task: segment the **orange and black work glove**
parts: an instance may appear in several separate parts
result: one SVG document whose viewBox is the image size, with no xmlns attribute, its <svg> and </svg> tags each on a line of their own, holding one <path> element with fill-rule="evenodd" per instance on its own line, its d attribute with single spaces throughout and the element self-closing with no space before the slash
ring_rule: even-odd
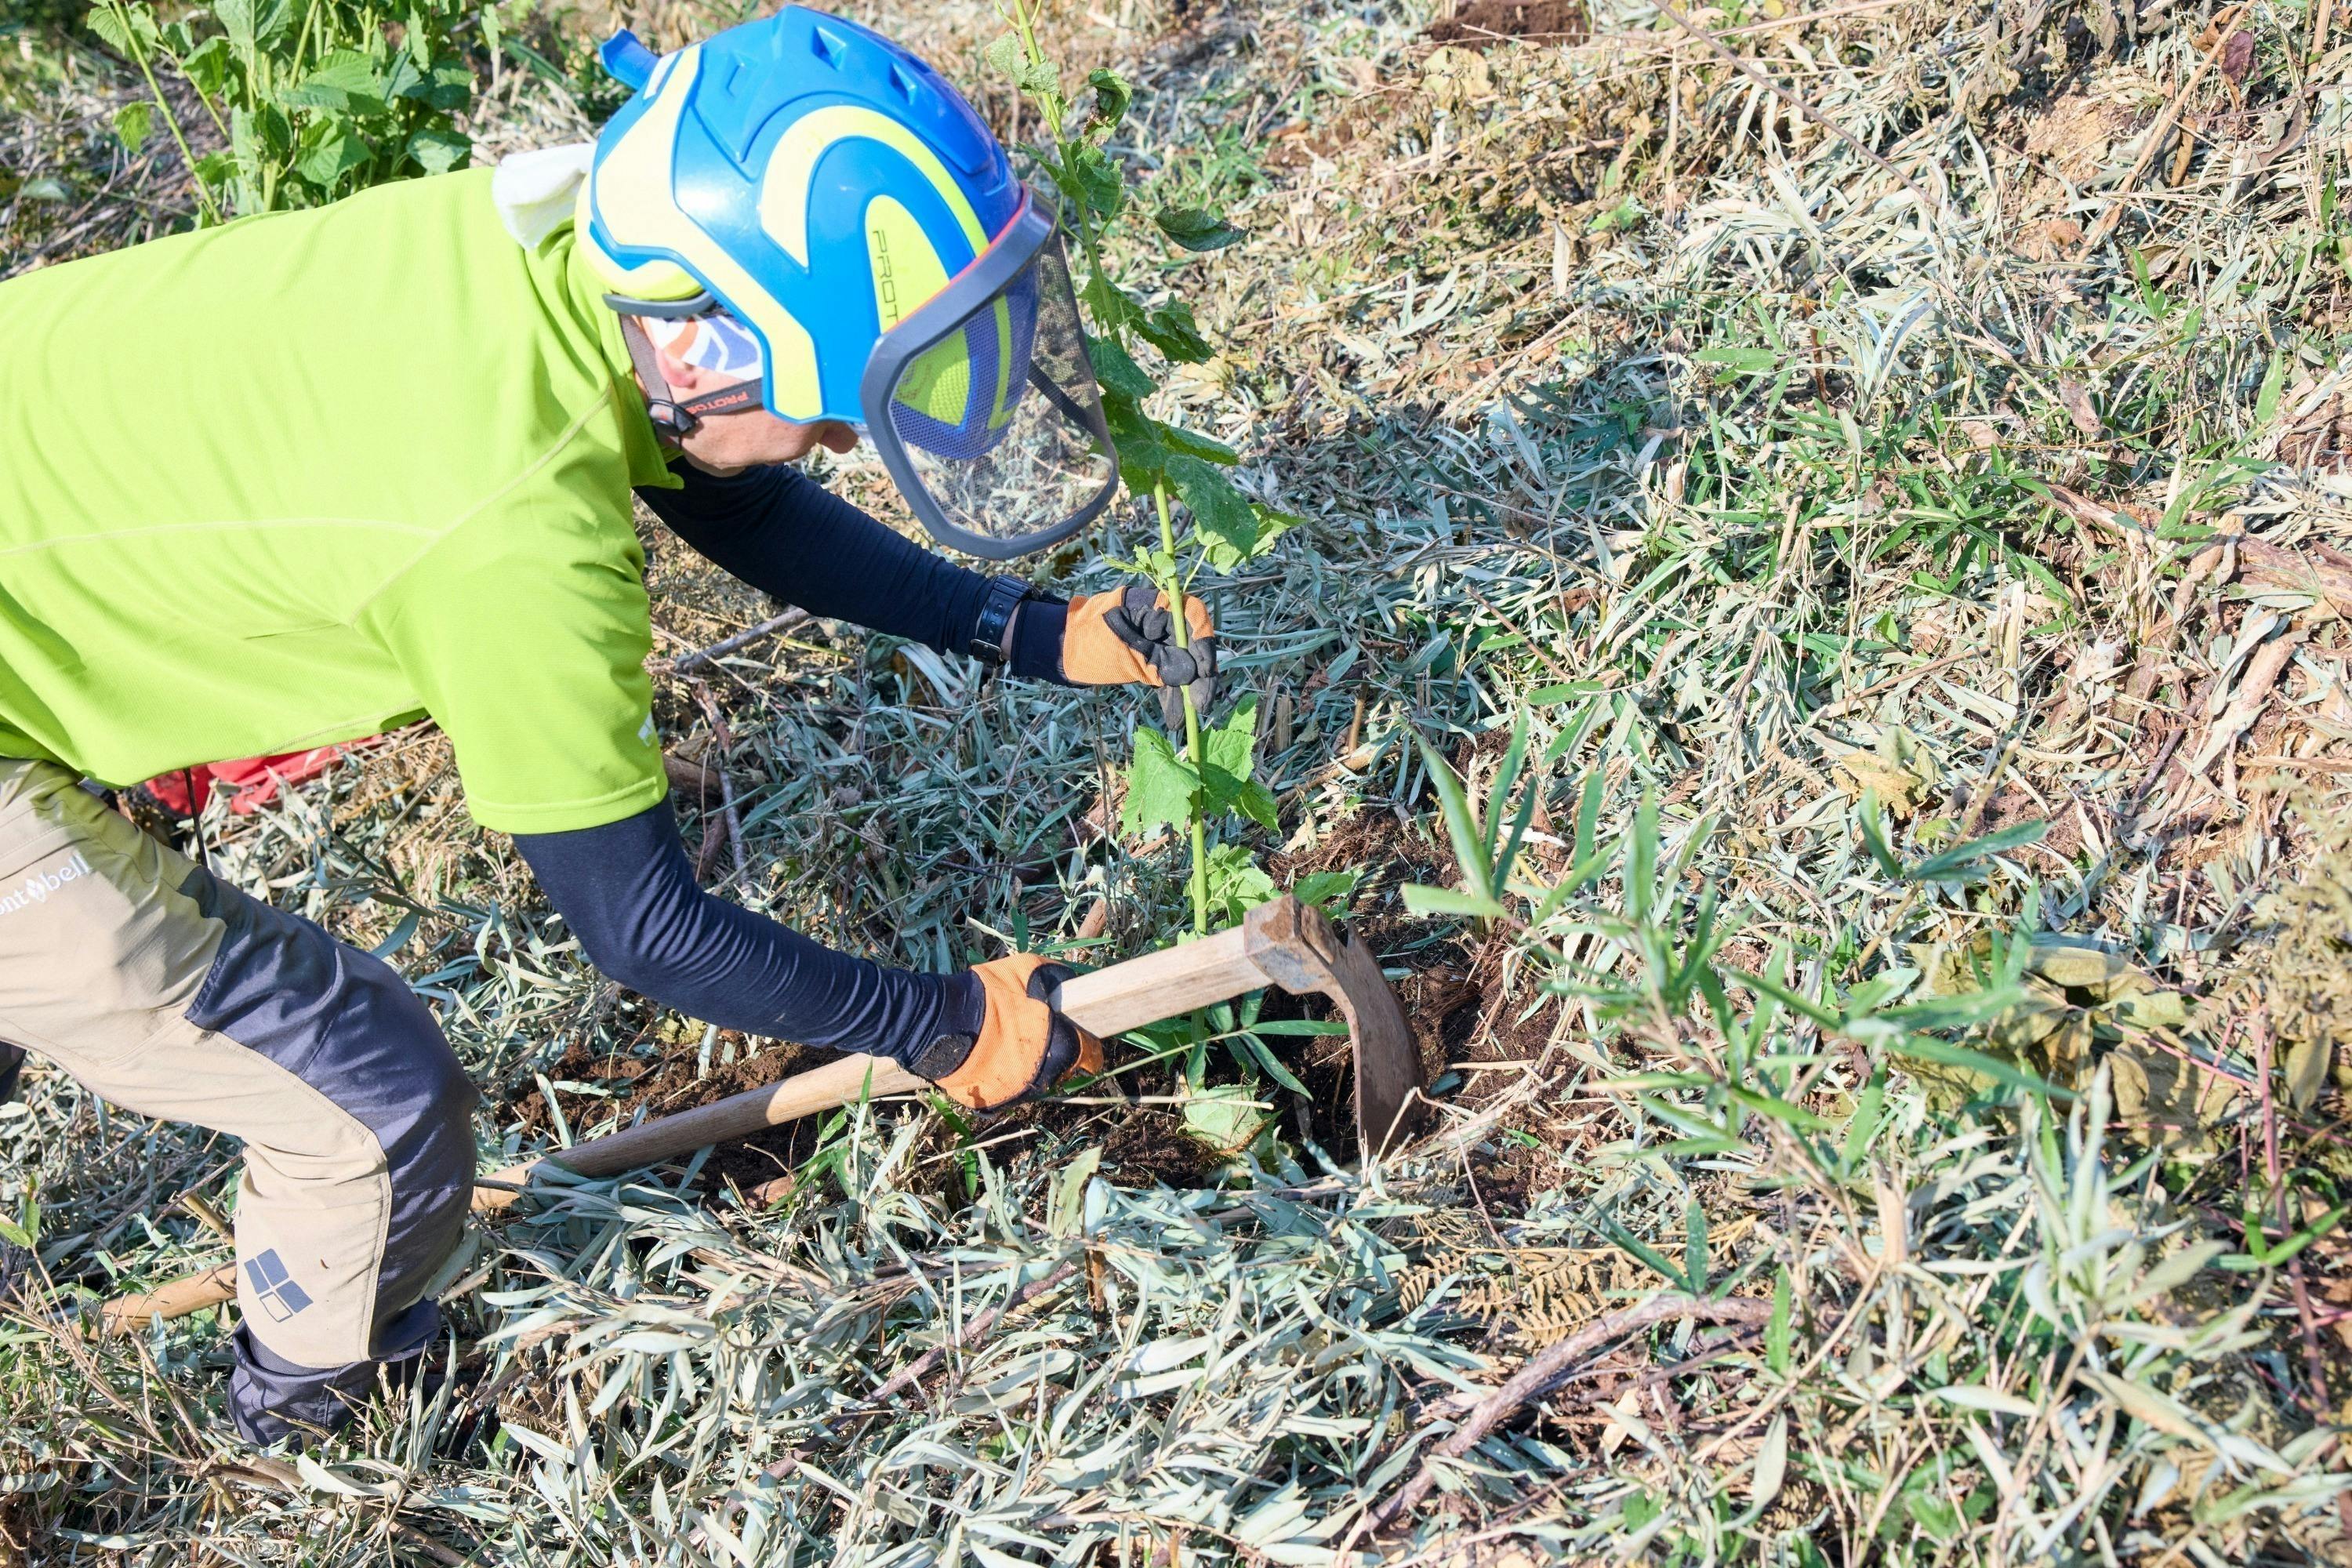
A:
<svg viewBox="0 0 2352 1568">
<path fill-rule="evenodd" d="M 1150 584 L 1132 583 L 1122 589 L 1076 598 L 1067 605 L 1061 658 L 1064 679 L 1079 685 L 1144 684 L 1160 689 L 1162 715 L 1171 731 L 1181 730 L 1183 720 L 1181 692 L 1190 688 L 1197 712 L 1206 718 L 1214 697 L 1217 647 L 1215 632 L 1205 605 L 1196 597 L 1184 599 L 1190 646 L 1179 647 L 1167 596 Z"/>
<path fill-rule="evenodd" d="M 1097 1075 L 1105 1068 L 1101 1041 L 1049 1006 L 1045 999 L 1072 972 L 1034 954 L 1016 953 L 974 967 L 985 997 L 985 1015 L 977 1035 L 946 1034 L 938 1038 L 908 1066 L 919 1076 L 930 1080 L 958 1103 L 975 1110 L 992 1110 L 1041 1094 L 1073 1069 Z"/>
</svg>

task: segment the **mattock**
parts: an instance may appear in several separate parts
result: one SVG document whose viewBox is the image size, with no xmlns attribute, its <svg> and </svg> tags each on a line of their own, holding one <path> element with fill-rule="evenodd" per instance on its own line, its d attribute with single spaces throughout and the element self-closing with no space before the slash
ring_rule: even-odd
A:
<svg viewBox="0 0 2352 1568">
<path fill-rule="evenodd" d="M 1354 1107 L 1360 1146 L 1368 1154 L 1387 1150 L 1412 1131 L 1424 1102 L 1419 1051 L 1376 957 L 1347 937 L 1320 911 L 1286 894 L 1249 911 L 1240 925 L 1201 940 L 1142 955 L 1067 981 L 1053 1005 L 1090 1033 L 1108 1037 L 1270 986 L 1296 994 L 1318 993 L 1330 998 L 1349 1027 L 1354 1068 Z M 612 1175 L 751 1135 L 796 1118 L 856 1102 L 922 1089 L 927 1083 L 891 1059 L 850 1054 L 779 1082 L 586 1142 L 480 1178 L 472 1203 L 478 1213 L 504 1209 L 526 1191 L 534 1172 L 548 1164 L 586 1178 Z M 126 1331 L 221 1304 L 235 1296 L 234 1267 L 224 1265 L 106 1303 L 102 1315 L 109 1329 Z"/>
</svg>

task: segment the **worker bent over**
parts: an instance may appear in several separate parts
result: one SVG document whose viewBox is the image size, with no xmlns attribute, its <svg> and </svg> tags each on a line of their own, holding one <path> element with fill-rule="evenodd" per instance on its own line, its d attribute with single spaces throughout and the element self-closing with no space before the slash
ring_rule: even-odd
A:
<svg viewBox="0 0 2352 1568">
<path fill-rule="evenodd" d="M 14 279 L 0 293 L 0 1034 L 122 1106 L 241 1137 L 233 1416 L 253 1440 L 338 1425 L 383 1365 L 420 1355 L 440 1322 L 425 1287 L 458 1240 L 475 1169 L 474 1091 L 428 1011 L 388 966 L 227 884 L 108 810 L 83 781 L 127 784 L 225 757 L 307 752 L 429 715 L 450 736 L 473 817 L 513 839 L 589 957 L 617 982 L 722 1027 L 893 1057 L 969 1106 L 1000 1106 L 1099 1060 L 1099 1046 L 1047 1006 L 1054 969 L 1021 953 L 949 976 L 896 971 L 832 951 L 697 888 L 670 814 L 646 667 L 651 631 L 632 492 L 692 547 L 754 586 L 804 607 L 1036 678 L 1210 692 L 1216 644 L 1197 601 L 1172 610 L 1142 585 L 1063 604 L 919 549 L 784 466 L 869 437 L 913 514 L 947 543 L 1001 560 L 1067 538 L 1102 510 L 1118 479 L 1053 213 L 952 89 L 908 53 L 858 26 L 795 7 L 657 59 L 622 34 L 605 59 L 637 91 L 593 145 L 381 188 L 320 211 L 256 217 Z"/>
</svg>

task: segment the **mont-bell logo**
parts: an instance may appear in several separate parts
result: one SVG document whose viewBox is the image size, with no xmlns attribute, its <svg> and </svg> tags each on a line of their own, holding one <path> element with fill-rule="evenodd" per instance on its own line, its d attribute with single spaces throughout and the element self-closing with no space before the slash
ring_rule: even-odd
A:
<svg viewBox="0 0 2352 1568">
<path fill-rule="evenodd" d="M 77 849 L 63 865 L 47 871 L 37 870 L 30 873 L 21 882 L 0 892 L 0 915 L 13 914 L 42 903 L 66 885 L 91 875 L 91 868 L 82 853 Z"/>
<path fill-rule="evenodd" d="M 283 1322 L 312 1304 L 312 1299 L 291 1278 L 277 1250 L 272 1247 L 246 1261 L 245 1267 L 255 1298 L 273 1320 Z"/>
</svg>

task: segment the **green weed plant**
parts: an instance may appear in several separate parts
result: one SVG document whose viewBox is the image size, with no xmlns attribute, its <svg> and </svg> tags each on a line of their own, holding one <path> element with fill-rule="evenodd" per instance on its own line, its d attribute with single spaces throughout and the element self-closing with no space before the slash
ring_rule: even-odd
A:
<svg viewBox="0 0 2352 1568">
<path fill-rule="evenodd" d="M 165 21 L 147 0 L 103 0 L 88 14 L 89 29 L 142 73 L 149 96 L 124 105 L 115 115 L 115 132 L 135 155 L 160 125 L 180 153 L 205 221 L 324 204 L 388 180 L 446 171 L 467 162 L 472 146 L 454 120 L 474 97 L 474 73 L 455 39 L 459 28 L 474 24 L 495 51 L 499 26 L 496 8 L 431 0 L 395 6 L 333 0 L 214 0 Z M 184 108 L 191 100 L 217 142 L 226 145 L 198 153 Z"/>
</svg>

